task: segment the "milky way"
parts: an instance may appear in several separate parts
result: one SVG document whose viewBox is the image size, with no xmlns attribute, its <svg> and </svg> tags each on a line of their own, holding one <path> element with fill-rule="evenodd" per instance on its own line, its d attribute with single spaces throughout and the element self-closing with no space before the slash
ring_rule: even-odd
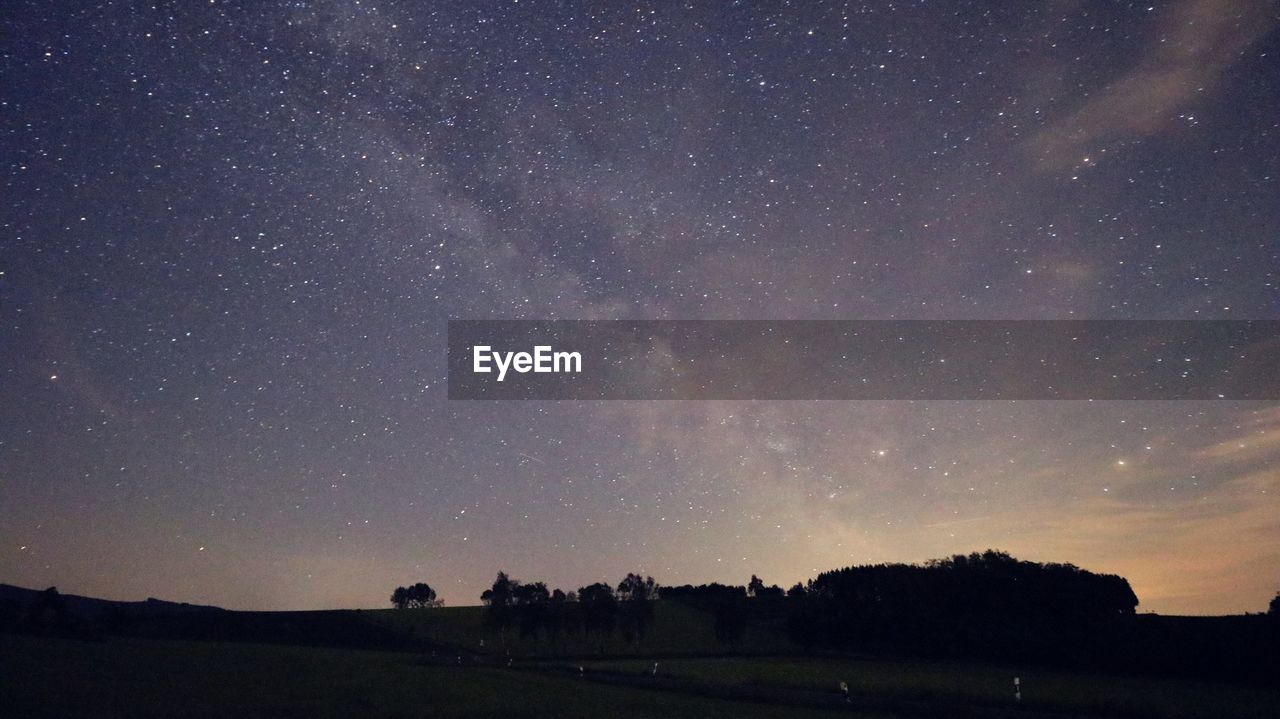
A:
<svg viewBox="0 0 1280 719">
<path fill-rule="evenodd" d="M 570 588 L 640 570 L 664 583 L 743 582 L 753 573 L 785 585 L 849 563 L 916 560 L 990 547 L 1128 576 L 1147 611 L 1213 613 L 1263 610 L 1280 577 L 1280 407 L 1266 402 L 456 402 L 445 399 L 445 327 L 450 318 L 1280 319 L 1280 19 L 1271 3 L 1181 0 L 1170 3 L 1059 2 L 978 6 L 918 2 L 579 6 L 562 3 L 181 3 L 168 8 L 11 3 L 0 18 L 0 581 L 117 598 L 155 596 L 241 608 L 382 607 L 393 586 L 426 579 L 450 605 L 473 603 L 497 570 Z"/>
</svg>

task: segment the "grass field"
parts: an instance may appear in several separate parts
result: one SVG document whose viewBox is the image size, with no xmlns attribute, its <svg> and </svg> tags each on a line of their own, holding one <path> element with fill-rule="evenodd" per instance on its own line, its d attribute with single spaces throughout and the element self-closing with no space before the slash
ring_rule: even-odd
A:
<svg viewBox="0 0 1280 719">
<path fill-rule="evenodd" d="M 80 635 L 98 639 L 74 639 L 0 634 L 0 717 L 418 717 L 662 717 L 878 716 L 1027 718 L 1108 717 L 1115 719 L 1280 718 L 1280 693 L 1252 687 L 1166 678 L 1121 677 L 988 664 L 800 655 L 783 633 L 763 623 L 750 627 L 735 647 L 717 641 L 711 614 L 675 600 L 657 604 L 650 632 L 638 646 L 621 638 L 574 635 L 532 638 L 485 628 L 482 607 L 411 610 L 197 614 L 137 625 L 131 639 L 99 632 Z M 841 680 L 850 684 L 852 703 L 844 705 L 837 689 Z M 1013 701 L 1013 676 L 1022 678 L 1022 702 Z"/>
<path fill-rule="evenodd" d="M 909 704 L 988 707 L 1010 707 L 1013 703 L 1013 676 L 1021 678 L 1023 692 L 1022 709 L 1096 716 L 1195 718 L 1240 717 L 1280 717 L 1280 693 L 1229 685 L 1156 678 L 1116 677 L 1021 669 L 974 664 L 911 661 L 790 658 L 709 658 L 659 661 L 659 676 L 693 680 L 714 687 L 741 687 L 762 690 L 835 692 L 840 681 L 848 682 L 853 695 L 882 707 Z M 653 661 L 628 660 L 590 662 L 594 670 L 647 677 Z"/>
<path fill-rule="evenodd" d="M 94 641 L 0 635 L 0 716 L 9 717 L 390 717 L 734 717 L 927 716 L 1010 717 L 1280 717 L 1280 694 L 1249 688 L 1161 679 L 1117 678 L 1019 669 L 1027 696 L 1019 707 L 1012 704 L 1011 668 L 969 664 L 784 657 L 660 659 L 658 677 L 649 676 L 653 659 L 520 661 L 512 668 L 453 664 L 454 658 L 431 660 L 424 654 L 206 641 L 202 642 L 132 639 Z M 848 681 L 854 702 L 846 706 L 838 701 L 837 683 Z"/>
<path fill-rule="evenodd" d="M 676 716 L 749 719 L 777 716 L 779 707 L 596 683 L 574 677 L 497 669 L 430 665 L 414 654 L 228 643 L 139 640 L 87 641 L 0 635 L 0 715 L 8 718 L 45 717 L 267 717 L 276 718 L 359 717 L 363 719 L 390 717 L 612 717 L 631 718 Z M 817 710 L 788 711 L 788 716 L 829 717 L 833 712 Z"/>
</svg>

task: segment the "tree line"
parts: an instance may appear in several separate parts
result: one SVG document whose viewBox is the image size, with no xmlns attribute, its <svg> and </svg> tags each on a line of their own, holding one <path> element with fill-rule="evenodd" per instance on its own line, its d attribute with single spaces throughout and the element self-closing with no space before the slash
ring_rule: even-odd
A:
<svg viewBox="0 0 1280 719">
<path fill-rule="evenodd" d="M 784 590 L 753 575 L 745 585 L 708 584 L 660 586 L 653 578 L 630 572 L 616 585 L 599 582 L 572 590 L 550 589 L 544 581 L 522 582 L 501 571 L 482 595 L 485 625 L 498 632 L 504 644 L 514 632 L 527 639 L 557 641 L 580 634 L 604 639 L 620 632 L 625 640 L 640 645 L 652 624 L 656 601 L 677 601 L 707 612 L 713 618 L 716 637 L 728 647 L 737 648 L 750 625 L 785 631 L 796 644 L 811 649 L 885 649 L 931 655 L 1049 656 L 1074 653 L 1086 658 L 1119 629 L 1130 625 L 1139 601 L 1125 578 L 1091 572 L 1069 564 L 1022 561 L 996 549 L 913 564 L 883 564 L 852 566 L 826 572 Z M 1280 616 L 1280 594 L 1268 607 L 1272 616 Z"/>
<path fill-rule="evenodd" d="M 793 588 L 787 613 L 788 632 L 802 646 L 859 647 L 887 647 L 931 655 L 974 654 L 1034 657 L 1074 650 L 1084 655 L 1097 649 L 1096 641 L 1133 616 L 1139 601 L 1124 577 L 1090 572 L 1069 564 L 1045 564 L 1019 560 L 1002 551 L 988 551 L 933 560 L 922 565 L 886 564 L 856 566 L 822 573 L 802 588 Z"/>
<path fill-rule="evenodd" d="M 492 585 L 481 594 L 486 626 L 499 632 L 501 640 L 505 643 L 510 632 L 518 631 L 520 636 L 538 642 L 540 635 L 555 643 L 567 635 L 594 635 L 602 641 L 620 629 L 624 639 L 638 645 L 648 632 L 654 613 L 654 603 L 659 597 L 659 588 L 653 577 L 630 572 L 614 587 L 602 581 L 567 591 L 558 588 L 551 591 L 544 581 L 522 582 L 512 578 L 504 572 L 499 572 Z"/>
</svg>

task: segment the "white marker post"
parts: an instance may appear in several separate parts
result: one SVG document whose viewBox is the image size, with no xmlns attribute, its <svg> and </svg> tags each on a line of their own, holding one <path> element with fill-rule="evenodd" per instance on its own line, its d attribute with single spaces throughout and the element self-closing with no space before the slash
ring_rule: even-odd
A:
<svg viewBox="0 0 1280 719">
<path fill-rule="evenodd" d="M 1020 684 L 1020 677 L 1014 677 L 1013 682 L 1015 689 L 1015 701 L 1020 703 L 1022 696 Z"/>
</svg>

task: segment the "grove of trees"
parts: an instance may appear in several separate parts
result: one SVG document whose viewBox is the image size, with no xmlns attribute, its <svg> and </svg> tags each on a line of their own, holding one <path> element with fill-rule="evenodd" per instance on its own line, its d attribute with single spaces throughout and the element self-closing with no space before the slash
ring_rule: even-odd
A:
<svg viewBox="0 0 1280 719">
<path fill-rule="evenodd" d="M 1138 600 L 1124 577 L 1089 572 L 1069 564 L 1045 564 L 1018 560 L 1004 552 L 989 550 L 916 564 L 859 565 L 826 572 L 784 590 L 753 575 L 745 585 L 704 584 L 661 587 L 653 578 L 632 571 L 615 585 L 599 581 L 571 591 L 551 588 L 543 581 L 520 581 L 501 571 L 482 594 L 484 625 L 498 634 L 504 647 L 515 633 L 535 647 L 543 640 L 559 645 L 567 637 L 582 635 L 598 640 L 601 652 L 615 633 L 638 649 L 650 633 L 658 601 L 679 601 L 707 613 L 719 641 L 736 652 L 751 625 L 769 626 L 787 633 L 801 648 L 893 648 L 927 654 L 987 653 L 1014 656 L 1068 650 L 1089 651 L 1080 638 L 1101 636 L 1135 612 Z M 435 593 L 425 582 L 397 588 L 390 599 L 399 608 L 439 606 Z"/>
<path fill-rule="evenodd" d="M 544 636 L 552 642 L 560 641 L 565 635 L 587 634 L 596 636 L 602 642 L 620 628 L 625 639 L 638 645 L 644 638 L 652 622 L 655 601 L 659 598 L 659 587 L 653 578 L 630 572 L 616 587 L 603 583 L 593 583 L 574 591 L 550 590 L 544 582 L 522 582 L 512 578 L 506 572 L 499 572 L 490 588 L 480 595 L 485 608 L 484 624 L 499 633 L 504 644 L 512 630 L 519 631 L 520 636 L 537 642 Z"/>
<path fill-rule="evenodd" d="M 407 587 L 397 587 L 393 592 L 390 599 L 391 603 L 398 609 L 423 608 L 429 608 L 443 606 L 443 602 L 437 598 L 436 592 L 426 583 L 420 582 Z"/>
<path fill-rule="evenodd" d="M 652 578 L 632 571 L 615 585 L 598 581 L 571 591 L 551 588 L 543 581 L 520 581 L 501 571 L 482 595 L 485 626 L 499 634 L 504 647 L 514 632 L 527 641 L 560 643 L 568 636 L 584 635 L 597 639 L 603 651 L 606 639 L 615 635 L 639 648 L 650 632 L 659 600 L 676 600 L 708 613 L 718 640 L 735 651 L 751 625 L 771 626 L 784 631 L 802 647 L 856 648 L 893 647 L 927 653 L 966 652 L 976 647 L 1008 654 L 1013 649 L 1043 651 L 1053 645 L 1067 646 L 1078 637 L 1134 614 L 1138 601 L 1125 578 L 1093 573 L 1068 564 L 1045 564 L 1018 560 L 1004 552 L 989 550 L 916 564 L 859 565 L 822 573 L 807 583 L 797 583 L 785 590 L 753 574 L 745 585 L 706 584 L 662 587 Z M 438 606 L 435 594 L 425 583 L 396 589 L 391 601 L 399 608 Z"/>
<path fill-rule="evenodd" d="M 1098 649 L 1096 645 L 1134 614 L 1139 601 L 1125 578 L 1113 575 L 1096 574 L 1069 564 L 1044 564 L 1019 560 L 1003 552 L 991 550 L 930 561 L 922 565 L 890 564 L 856 566 L 822 573 L 804 587 L 793 587 L 788 594 L 787 624 L 793 640 L 803 646 L 888 647 L 928 654 L 983 654 L 1007 657 L 1078 654 L 1084 657 Z"/>
</svg>

